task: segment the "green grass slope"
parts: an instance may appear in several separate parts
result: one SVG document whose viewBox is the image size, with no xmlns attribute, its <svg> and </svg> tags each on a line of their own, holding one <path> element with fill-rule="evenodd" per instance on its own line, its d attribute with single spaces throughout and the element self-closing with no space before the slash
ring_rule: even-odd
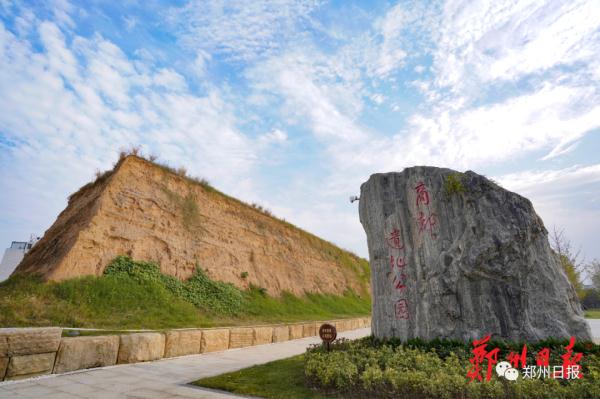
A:
<svg viewBox="0 0 600 399">
<path fill-rule="evenodd" d="M 330 319 L 369 315 L 371 306 L 370 297 L 349 292 L 342 296 L 309 294 L 299 298 L 286 292 L 279 298 L 270 297 L 265 290 L 255 287 L 243 292 L 231 284 L 210 280 L 199 268 L 191 278 L 185 281 L 160 273 L 158 265 L 148 262 L 136 262 L 127 257 L 118 257 L 109 266 L 102 277 L 85 277 L 57 282 L 42 282 L 38 276 L 15 276 L 0 284 L 0 327 L 52 326 L 121 329 L 159 329 L 193 327 L 208 327 L 220 325 L 236 325 Z"/>
</svg>

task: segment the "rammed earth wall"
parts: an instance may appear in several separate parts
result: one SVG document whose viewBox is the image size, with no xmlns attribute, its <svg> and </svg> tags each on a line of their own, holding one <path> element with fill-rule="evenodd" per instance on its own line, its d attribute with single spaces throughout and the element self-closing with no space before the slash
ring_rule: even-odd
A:
<svg viewBox="0 0 600 399">
<path fill-rule="evenodd" d="M 212 352 L 249 346 L 281 342 L 293 339 L 318 335 L 320 325 L 326 323 L 335 325 L 339 332 L 370 327 L 371 317 L 353 319 L 273 325 L 204 329 L 184 329 L 159 332 L 130 333 L 119 335 L 73 337 L 62 337 L 62 328 L 55 327 L 43 328 L 14 328 L 0 329 L 0 381 L 22 379 L 47 374 L 58 374 L 82 369 L 157 360 L 163 358 Z"/>
</svg>

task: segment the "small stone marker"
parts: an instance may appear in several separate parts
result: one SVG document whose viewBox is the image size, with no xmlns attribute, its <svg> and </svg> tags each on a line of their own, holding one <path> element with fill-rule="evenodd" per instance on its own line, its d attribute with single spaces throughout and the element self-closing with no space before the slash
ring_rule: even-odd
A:
<svg viewBox="0 0 600 399">
<path fill-rule="evenodd" d="M 330 324 L 323 324 L 319 329 L 319 335 L 320 337 L 323 341 L 326 346 L 328 351 L 330 350 L 330 343 L 334 341 L 335 340 L 337 336 L 337 332 L 336 327 Z"/>
</svg>

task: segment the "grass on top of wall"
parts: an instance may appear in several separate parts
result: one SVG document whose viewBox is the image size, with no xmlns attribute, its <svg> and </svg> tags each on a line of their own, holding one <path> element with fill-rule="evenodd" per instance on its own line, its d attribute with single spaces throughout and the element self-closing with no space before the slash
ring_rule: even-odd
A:
<svg viewBox="0 0 600 399">
<path fill-rule="evenodd" d="M 587 309 L 589 310 L 585 310 L 584 313 L 586 318 L 595 319 L 600 319 L 600 309 Z"/>
<path fill-rule="evenodd" d="M 279 298 L 272 297 L 263 289 L 254 287 L 249 290 L 242 291 L 230 284 L 211 280 L 200 270 L 191 278 L 184 282 L 160 273 L 157 265 L 147 262 L 136 262 L 126 257 L 117 257 L 100 277 L 89 276 L 57 282 L 44 282 L 37 276 L 15 276 L 0 284 L 0 327 L 52 326 L 117 329 L 160 329 L 194 327 L 205 327 L 345 318 L 368 315 L 370 311 L 370 298 L 349 293 L 342 296 L 309 294 L 300 298 L 286 292 Z"/>
</svg>

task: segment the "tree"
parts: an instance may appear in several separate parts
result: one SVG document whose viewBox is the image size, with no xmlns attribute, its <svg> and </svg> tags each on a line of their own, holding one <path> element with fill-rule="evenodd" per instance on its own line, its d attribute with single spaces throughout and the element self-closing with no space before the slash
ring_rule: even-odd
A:
<svg viewBox="0 0 600 399">
<path fill-rule="evenodd" d="M 592 284 L 595 289 L 600 291 L 600 262 L 598 259 L 594 259 L 588 266 L 588 270 L 590 274 L 591 278 Z"/>
<path fill-rule="evenodd" d="M 570 242 L 564 233 L 564 229 L 557 229 L 555 225 L 550 235 L 550 243 L 553 249 L 558 255 L 562 266 L 569 280 L 575 289 L 580 299 L 584 296 L 583 285 L 581 281 L 581 274 L 585 269 L 584 261 L 580 257 L 580 250 L 574 251 Z"/>
</svg>

